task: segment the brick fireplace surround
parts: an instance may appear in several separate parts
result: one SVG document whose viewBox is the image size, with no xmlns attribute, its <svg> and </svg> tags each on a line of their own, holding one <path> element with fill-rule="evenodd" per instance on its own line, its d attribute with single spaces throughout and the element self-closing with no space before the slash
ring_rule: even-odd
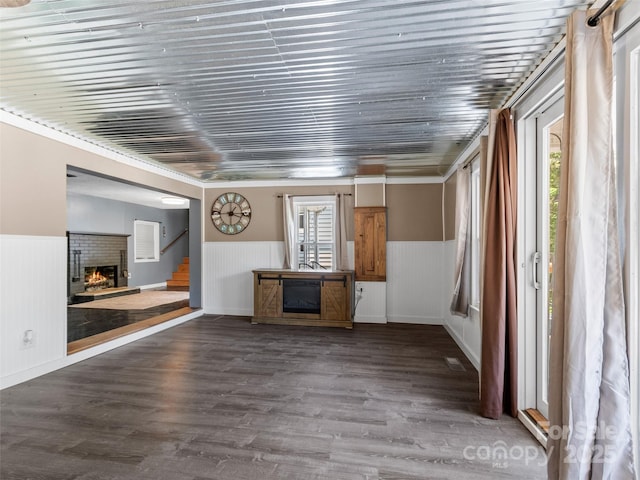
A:
<svg viewBox="0 0 640 480">
<path fill-rule="evenodd" d="M 73 304 L 74 296 L 85 291 L 85 268 L 90 267 L 116 266 L 115 287 L 126 287 L 128 283 L 128 258 L 127 235 L 95 233 L 82 233 L 68 232 L 68 302 Z"/>
</svg>

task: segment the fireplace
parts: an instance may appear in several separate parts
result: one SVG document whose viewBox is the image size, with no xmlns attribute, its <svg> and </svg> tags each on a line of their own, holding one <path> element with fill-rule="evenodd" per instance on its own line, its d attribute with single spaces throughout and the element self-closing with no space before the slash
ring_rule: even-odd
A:
<svg viewBox="0 0 640 480">
<path fill-rule="evenodd" d="M 85 300 L 76 297 L 79 295 L 109 288 L 128 287 L 128 235 L 68 232 L 68 303 L 77 303 Z"/>
<path fill-rule="evenodd" d="M 283 279 L 283 312 L 315 314 L 320 314 L 321 310 L 321 284 L 319 280 Z"/>
<path fill-rule="evenodd" d="M 110 288 L 117 286 L 117 265 L 109 265 L 107 266 L 92 266 L 84 268 L 84 291 L 88 292 Z"/>
</svg>

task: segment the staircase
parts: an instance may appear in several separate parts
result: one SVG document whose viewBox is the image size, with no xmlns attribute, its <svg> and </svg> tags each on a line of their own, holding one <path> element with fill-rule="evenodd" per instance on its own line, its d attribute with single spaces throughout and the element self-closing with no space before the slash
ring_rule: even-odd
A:
<svg viewBox="0 0 640 480">
<path fill-rule="evenodd" d="M 177 271 L 173 272 L 171 279 L 167 280 L 166 284 L 167 290 L 178 291 L 189 291 L 189 257 L 184 257 L 182 264 L 179 265 Z"/>
</svg>

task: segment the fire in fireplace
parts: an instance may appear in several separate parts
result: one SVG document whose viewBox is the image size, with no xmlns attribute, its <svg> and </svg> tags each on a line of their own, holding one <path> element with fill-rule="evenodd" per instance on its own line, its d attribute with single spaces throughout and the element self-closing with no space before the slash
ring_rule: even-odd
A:
<svg viewBox="0 0 640 480">
<path fill-rule="evenodd" d="M 110 266 L 101 266 L 85 267 L 84 271 L 85 273 L 85 278 L 84 283 L 85 291 L 92 291 L 115 287 L 116 286 L 117 270 L 117 265 L 112 265 Z"/>
</svg>

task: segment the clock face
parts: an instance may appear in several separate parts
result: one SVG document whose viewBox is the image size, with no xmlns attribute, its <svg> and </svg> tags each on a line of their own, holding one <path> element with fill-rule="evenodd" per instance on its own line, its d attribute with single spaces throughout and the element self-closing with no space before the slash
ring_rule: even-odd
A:
<svg viewBox="0 0 640 480">
<path fill-rule="evenodd" d="M 232 192 L 228 192 L 221 195 L 214 201 L 211 211 L 211 218 L 214 225 L 220 232 L 230 235 L 238 234 L 246 229 L 251 219 L 251 208 L 249 202 L 242 195 Z"/>
</svg>

